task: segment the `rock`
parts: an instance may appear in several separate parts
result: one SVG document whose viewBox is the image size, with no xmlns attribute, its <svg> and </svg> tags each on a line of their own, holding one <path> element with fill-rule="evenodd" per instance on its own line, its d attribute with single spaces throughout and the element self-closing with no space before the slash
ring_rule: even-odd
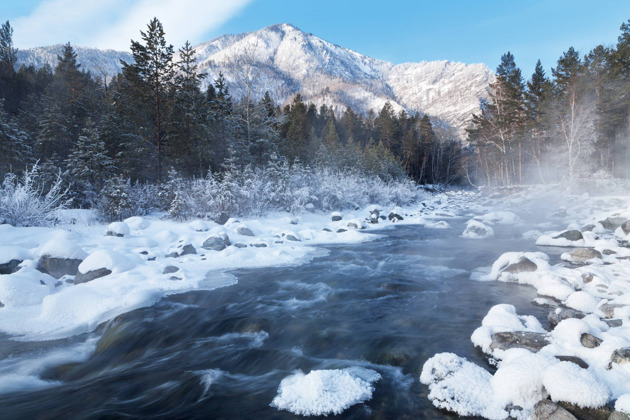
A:
<svg viewBox="0 0 630 420">
<path fill-rule="evenodd" d="M 225 238 L 227 238 L 227 235 L 223 235 L 226 237 L 220 236 L 211 236 L 206 239 L 202 244 L 202 248 L 216 251 L 220 251 L 226 248 L 229 244 L 229 239 L 227 245 Z"/>
<path fill-rule="evenodd" d="M 217 216 L 214 218 L 213 219 L 214 222 L 221 225 L 225 225 L 226 222 L 230 219 L 230 215 L 227 213 L 222 212 Z"/>
<path fill-rule="evenodd" d="M 601 259 L 603 255 L 598 251 L 592 248 L 578 248 L 568 254 L 571 256 L 571 262 L 578 263 L 584 263 L 587 261 L 598 258 Z"/>
<path fill-rule="evenodd" d="M 15 260 L 11 260 L 6 263 L 2 264 L 0 264 L 0 275 L 7 274 L 11 274 L 17 271 L 18 266 L 24 261 L 20 260 L 17 260 L 13 259 Z"/>
<path fill-rule="evenodd" d="M 524 272 L 532 272 L 538 269 L 537 265 L 526 257 L 521 257 L 517 263 L 509 265 L 500 272 L 505 272 L 513 274 L 516 274 Z"/>
<path fill-rule="evenodd" d="M 617 216 L 615 217 L 609 217 L 599 222 L 606 229 L 610 230 L 614 230 L 619 227 L 625 222 L 626 222 L 626 218 Z"/>
<path fill-rule="evenodd" d="M 590 232 L 594 230 L 596 226 L 593 224 L 589 224 L 584 226 L 581 228 L 581 231 L 586 232 Z"/>
<path fill-rule="evenodd" d="M 233 245 L 237 248 L 247 248 L 247 245 L 240 243 L 236 243 Z"/>
<path fill-rule="evenodd" d="M 178 281 L 183 279 L 181 278 L 182 277 L 172 276 L 168 279 L 172 281 Z"/>
<path fill-rule="evenodd" d="M 626 220 L 620 226 L 625 235 L 629 235 L 630 233 L 630 220 Z"/>
<path fill-rule="evenodd" d="M 602 252 L 602 254 L 607 255 L 614 255 L 618 253 L 613 250 L 608 249 L 604 249 Z"/>
<path fill-rule="evenodd" d="M 402 216 L 399 214 L 393 211 L 389 213 L 388 218 L 391 222 L 400 221 L 404 220 Z"/>
<path fill-rule="evenodd" d="M 179 256 L 188 255 L 197 254 L 196 250 L 192 244 L 188 244 L 184 245 L 179 253 Z"/>
<path fill-rule="evenodd" d="M 289 241 L 300 241 L 297 237 L 291 234 L 289 234 L 285 236 L 285 239 Z"/>
<path fill-rule="evenodd" d="M 550 312 L 547 318 L 551 326 L 554 327 L 563 320 L 573 318 L 580 319 L 584 318 L 586 314 L 580 311 L 574 309 L 563 307 L 562 307 Z"/>
<path fill-rule="evenodd" d="M 516 331 L 514 332 L 501 332 L 495 333 L 492 337 L 492 342 L 490 346 L 491 350 L 505 350 L 513 348 L 523 348 L 534 352 L 538 351 L 549 344 L 547 334 L 527 331 Z"/>
<path fill-rule="evenodd" d="M 89 271 L 85 273 L 78 272 L 74 279 L 74 284 L 85 283 L 96 279 L 102 277 L 106 276 L 112 273 L 112 271 L 106 268 L 100 268 L 96 270 Z"/>
<path fill-rule="evenodd" d="M 578 419 L 565 409 L 556 403 L 549 400 L 540 400 L 534 407 L 533 414 L 532 412 L 531 420 L 576 420 Z"/>
<path fill-rule="evenodd" d="M 559 239 L 563 238 L 568 240 L 571 241 L 575 241 L 582 240 L 583 236 L 581 232 L 577 230 L 567 230 L 553 237 L 553 239 Z"/>
<path fill-rule="evenodd" d="M 614 304 L 606 303 L 598 307 L 598 309 L 604 314 L 605 318 L 610 319 L 615 317 L 614 312 L 616 308 L 621 308 L 625 306 L 626 305 L 618 304 Z"/>
<path fill-rule="evenodd" d="M 601 344 L 603 340 L 599 339 L 599 338 L 587 333 L 583 333 L 580 338 L 580 341 L 583 346 L 587 348 L 597 348 Z"/>
<path fill-rule="evenodd" d="M 627 414 L 619 411 L 613 411 L 610 415 L 607 420 L 630 420 L 630 415 Z"/>
<path fill-rule="evenodd" d="M 378 220 L 379 220 L 378 214 L 374 214 L 374 213 L 370 215 L 370 220 L 369 218 L 370 223 L 374 224 L 378 224 Z"/>
<path fill-rule="evenodd" d="M 630 362 L 630 347 L 626 347 L 626 348 L 617 349 L 612 353 L 610 363 L 623 364 Z"/>
<path fill-rule="evenodd" d="M 244 226 L 238 226 L 237 231 L 237 232 L 239 235 L 248 236 L 252 237 L 255 236 L 253 232 L 248 227 Z"/>
<path fill-rule="evenodd" d="M 333 232 L 332 231 L 330 228 L 325 228 L 321 231 L 329 232 Z"/>
<path fill-rule="evenodd" d="M 174 273 L 180 270 L 179 269 L 179 268 L 175 266 L 169 265 L 170 266 L 166 266 L 163 271 L 163 274 L 169 274 Z"/>
<path fill-rule="evenodd" d="M 583 273 L 581 277 L 585 284 L 588 283 L 589 283 L 594 279 L 594 275 L 590 273 Z"/>
<path fill-rule="evenodd" d="M 340 233 L 347 232 L 347 229 L 345 229 L 341 228 L 337 230 L 336 233 Z"/>
<path fill-rule="evenodd" d="M 575 418 L 582 420 L 608 420 L 609 417 L 612 411 L 609 407 L 606 406 L 597 408 L 583 408 L 573 404 L 571 404 L 560 400 L 559 405 L 575 416 Z"/>
<path fill-rule="evenodd" d="M 623 325 L 623 321 L 620 319 L 605 319 L 604 321 L 610 328 L 614 328 L 619 327 Z"/>
<path fill-rule="evenodd" d="M 567 361 L 575 364 L 584 369 L 588 369 L 589 366 L 585 361 L 578 357 L 572 356 L 555 356 L 558 360 L 563 361 Z"/>
<path fill-rule="evenodd" d="M 78 268 L 82 261 L 83 260 L 77 259 L 54 258 L 48 255 L 44 255 L 39 258 L 37 270 L 49 274 L 57 279 L 58 279 L 65 275 L 76 275 L 78 272 Z"/>
<path fill-rule="evenodd" d="M 174 252 L 171 252 L 165 255 L 166 258 L 175 258 L 179 257 L 179 255 L 176 251 L 172 251 Z"/>
<path fill-rule="evenodd" d="M 348 228 L 355 229 L 359 229 L 359 227 L 357 223 L 353 222 L 348 222 L 347 225 Z"/>
<path fill-rule="evenodd" d="M 334 222 L 343 220 L 342 219 L 342 214 L 337 212 L 335 212 L 331 214 L 331 220 Z"/>
<path fill-rule="evenodd" d="M 269 246 L 265 243 L 254 243 L 256 244 L 251 244 L 251 246 L 258 248 L 262 248 L 267 247 Z"/>
</svg>

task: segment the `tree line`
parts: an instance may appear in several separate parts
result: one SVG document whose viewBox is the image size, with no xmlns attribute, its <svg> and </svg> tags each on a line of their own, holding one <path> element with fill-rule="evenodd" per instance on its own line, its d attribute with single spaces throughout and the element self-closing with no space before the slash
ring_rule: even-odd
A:
<svg viewBox="0 0 630 420">
<path fill-rule="evenodd" d="M 589 177 L 596 173 L 602 176 L 630 177 L 630 33 L 630 20 L 623 24 L 616 45 L 609 47 L 598 45 L 586 54 L 582 55 L 572 47 L 562 54 L 548 77 L 539 59 L 530 80 L 525 81 L 510 51 L 503 55 L 496 71 L 496 80 L 491 85 L 490 100 L 482 102 L 482 111 L 473 117 L 473 125 L 468 131 L 472 154 L 467 169 L 479 183 L 502 185 L 529 182 L 551 182 Z"/>
<path fill-rule="evenodd" d="M 265 167 L 272 160 L 286 160 L 289 166 L 298 163 L 307 167 L 322 166 L 341 169 L 352 169 L 368 175 L 377 175 L 384 180 L 402 179 L 408 176 L 420 182 L 445 183 L 457 180 L 463 151 L 456 136 L 434 127 L 428 116 L 410 116 L 403 111 L 396 113 L 389 102 L 378 113 L 372 112 L 363 117 L 347 107 L 342 114 L 327 105 L 306 104 L 299 93 L 285 106 L 276 105 L 269 94 L 254 95 L 256 79 L 244 78 L 248 93 L 240 98 L 232 97 L 225 77 L 221 74 L 214 80 L 205 82 L 206 75 L 199 71 L 194 50 L 188 42 L 176 52 L 173 46 L 167 43 L 163 27 L 158 19 L 153 19 L 141 33 L 140 41 L 131 41 L 132 62 L 122 62 L 122 71 L 108 82 L 83 70 L 71 45 L 64 46 L 54 69 L 50 67 L 17 66 L 17 51 L 12 42 L 13 30 L 7 20 L 0 30 L 0 175 L 20 172 L 39 161 L 39 175 L 52 181 L 61 171 L 77 206 L 91 207 L 108 181 L 117 176 L 137 182 L 162 184 L 171 170 L 188 179 L 223 173 L 228 168 Z M 238 63 L 239 68 L 247 68 L 246 55 L 243 63 Z"/>
</svg>

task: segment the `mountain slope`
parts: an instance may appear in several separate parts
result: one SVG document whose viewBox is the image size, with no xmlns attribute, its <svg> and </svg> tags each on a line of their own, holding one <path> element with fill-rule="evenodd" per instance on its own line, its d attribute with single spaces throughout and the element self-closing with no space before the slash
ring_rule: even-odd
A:
<svg viewBox="0 0 630 420">
<path fill-rule="evenodd" d="M 296 93 L 301 93 L 305 101 L 332 106 L 339 114 L 348 106 L 361 113 L 367 113 L 372 110 L 378 113 L 386 102 L 390 101 L 397 112 L 404 109 L 409 113 L 427 114 L 440 121 L 455 128 L 462 137 L 473 112 L 479 111 L 479 100 L 487 98 L 488 86 L 494 76 L 484 64 L 467 64 L 444 61 L 408 63 L 396 65 L 369 57 L 328 42 L 288 24 L 278 24 L 253 32 L 235 35 L 224 35 L 195 47 L 200 70 L 210 74 L 205 83 L 209 83 L 223 73 L 234 98 L 246 95 L 248 84 L 254 96 L 260 96 L 267 90 L 279 104 L 290 102 Z M 131 61 L 131 54 L 122 52 L 106 51 L 76 47 L 79 63 L 96 75 L 109 77 L 121 70 L 119 59 Z M 18 56 L 20 62 L 40 66 L 47 63 L 54 67 L 62 46 L 53 46 L 21 51 Z"/>
</svg>

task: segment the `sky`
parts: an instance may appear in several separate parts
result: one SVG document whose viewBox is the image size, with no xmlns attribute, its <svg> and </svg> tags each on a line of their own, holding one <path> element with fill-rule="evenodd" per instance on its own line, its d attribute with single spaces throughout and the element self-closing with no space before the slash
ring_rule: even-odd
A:
<svg viewBox="0 0 630 420">
<path fill-rule="evenodd" d="M 494 70 L 505 52 L 510 51 L 528 79 L 538 58 L 549 72 L 563 52 L 573 45 L 583 55 L 597 45 L 613 46 L 617 40 L 620 25 L 630 18 L 630 0 L 430 0 L 204 0 L 1 0 L 0 5 L 0 19 L 10 21 L 13 28 L 15 45 L 20 48 L 63 43 L 107 49 L 128 50 L 131 39 L 137 40 L 151 18 L 156 17 L 163 23 L 168 42 L 179 48 L 187 40 L 195 45 L 221 35 L 254 31 L 278 23 L 290 23 L 325 40 L 375 58 L 395 63 L 443 60 L 485 64 Z"/>
</svg>

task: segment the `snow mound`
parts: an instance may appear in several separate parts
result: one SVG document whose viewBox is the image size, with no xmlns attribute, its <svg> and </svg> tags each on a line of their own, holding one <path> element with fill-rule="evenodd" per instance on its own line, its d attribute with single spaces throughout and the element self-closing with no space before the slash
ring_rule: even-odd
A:
<svg viewBox="0 0 630 420">
<path fill-rule="evenodd" d="M 494 235 L 494 230 L 489 226 L 481 222 L 474 220 L 467 221 L 467 225 L 461 237 L 475 239 L 481 239 L 490 237 Z"/>
<path fill-rule="evenodd" d="M 51 292 L 51 287 L 41 284 L 40 279 L 50 279 L 50 283 L 54 284 L 55 279 L 48 275 L 29 267 L 24 267 L 16 273 L 8 275 L 0 275 L 0 302 L 6 306 L 7 308 L 38 304 Z"/>
<path fill-rule="evenodd" d="M 78 268 L 81 273 L 85 273 L 103 268 L 110 270 L 113 273 L 118 273 L 127 271 L 134 267 L 134 263 L 126 256 L 111 250 L 97 250 L 91 254 L 80 264 Z"/>
<path fill-rule="evenodd" d="M 420 377 L 420 382 L 428 386 L 430 391 L 428 397 L 436 408 L 451 411 L 463 416 L 480 416 L 490 419 L 505 419 L 508 414 L 494 397 L 491 384 L 491 374 L 484 369 L 452 353 L 440 353 L 427 360 L 423 367 Z"/>
<path fill-rule="evenodd" d="M 197 232 L 204 232 L 209 230 L 210 226 L 205 221 L 201 220 L 198 219 L 191 222 L 188 225 L 191 229 Z"/>
<path fill-rule="evenodd" d="M 583 369 L 571 362 L 559 362 L 546 370 L 543 377 L 543 384 L 549 393 L 553 401 L 565 401 L 579 406 L 585 408 L 595 408 L 603 406 L 607 404 L 612 394 L 606 384 L 602 382 L 592 373 L 588 370 Z"/>
<path fill-rule="evenodd" d="M 369 369 L 353 367 L 353 368 L 329 370 L 315 370 L 305 375 L 303 372 L 299 371 L 294 374 L 283 379 L 278 387 L 278 394 L 273 400 L 270 405 L 280 410 L 285 410 L 294 414 L 310 416 L 317 415 L 339 414 L 352 405 L 371 399 L 374 390 L 372 383 L 378 381 L 381 377 L 379 373 Z"/>
<path fill-rule="evenodd" d="M 111 236 L 130 236 L 130 227 L 124 222 L 113 222 L 108 225 L 106 231 L 106 235 Z"/>
<path fill-rule="evenodd" d="M 150 225 L 149 221 L 141 217 L 137 216 L 133 216 L 124 220 L 124 224 L 125 222 L 129 227 L 130 228 L 134 230 L 142 230 L 147 229 Z"/>
<path fill-rule="evenodd" d="M 587 313 L 592 313 L 596 311 L 601 300 L 596 298 L 590 294 L 584 291 L 578 291 L 571 294 L 565 301 L 565 305 L 571 308 Z"/>
<path fill-rule="evenodd" d="M 630 394 L 624 394 L 619 397 L 616 401 L 614 407 L 616 411 L 618 411 L 622 412 L 626 414 L 630 414 Z"/>
<path fill-rule="evenodd" d="M 57 238 L 55 239 L 51 239 L 42 246 L 39 251 L 39 257 L 46 256 L 63 259 L 83 259 L 87 256 L 86 252 L 73 242 L 67 239 L 61 238 Z"/>
<path fill-rule="evenodd" d="M 17 260 L 21 261 L 31 258 L 31 252 L 24 248 L 16 246 L 0 246 L 0 264 L 4 264 L 9 262 L 13 260 Z"/>
</svg>

